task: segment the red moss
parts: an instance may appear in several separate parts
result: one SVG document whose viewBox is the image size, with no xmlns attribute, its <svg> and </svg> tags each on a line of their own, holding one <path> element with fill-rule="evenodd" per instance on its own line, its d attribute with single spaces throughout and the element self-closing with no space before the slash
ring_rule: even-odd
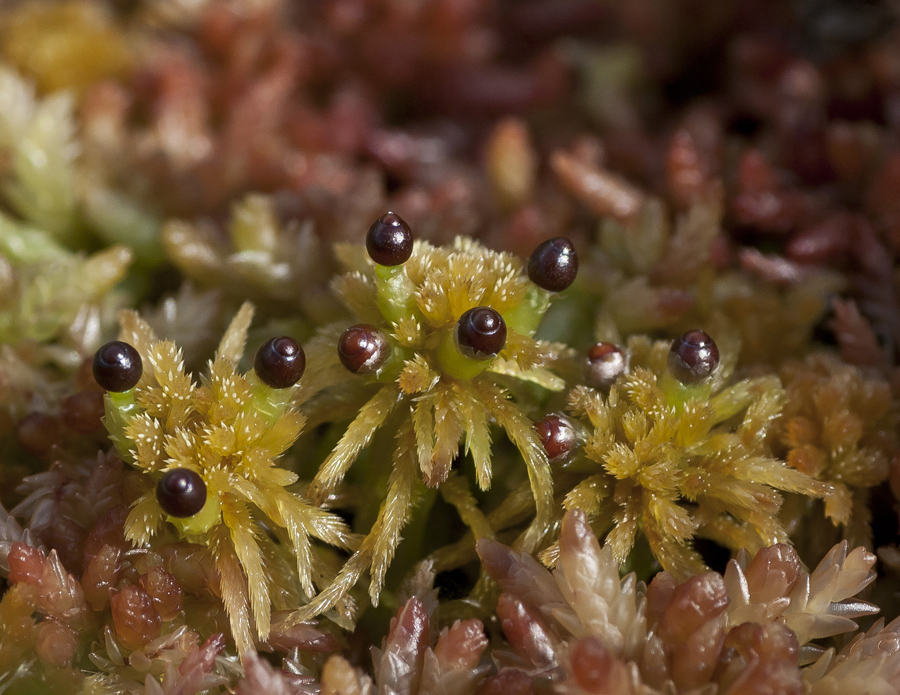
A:
<svg viewBox="0 0 900 695">
<path fill-rule="evenodd" d="M 87 563 L 82 580 L 86 600 L 95 611 L 104 610 L 109 603 L 111 589 L 117 585 L 121 566 L 121 559 L 122 551 L 116 547 L 104 545 L 98 553 L 94 554 Z"/>
<path fill-rule="evenodd" d="M 520 599 L 505 593 L 500 596 L 496 610 L 505 636 L 518 655 L 535 668 L 543 670 L 551 667 L 556 663 L 555 646 L 537 610 L 527 606 Z"/>
<path fill-rule="evenodd" d="M 156 610 L 163 621 L 169 621 L 173 619 L 180 613 L 183 603 L 183 594 L 176 577 L 171 574 L 161 567 L 156 566 L 150 568 L 147 573 L 140 577 L 140 586 L 152 600 Z"/>
<path fill-rule="evenodd" d="M 137 649 L 143 646 L 160 635 L 162 620 L 150 596 L 143 589 L 129 584 L 111 596 L 111 615 L 116 632 L 124 645 L 131 649 Z"/>
<path fill-rule="evenodd" d="M 724 613 L 728 604 L 728 597 L 721 575 L 711 572 L 691 578 L 673 590 L 671 601 L 661 616 L 658 626 L 658 634 L 667 645 L 669 670 L 672 680 L 681 688 L 698 687 L 709 682 L 716 667 L 725 638 L 724 625 Z"/>
<path fill-rule="evenodd" d="M 16 432 L 20 445 L 29 453 L 41 458 L 46 458 L 55 446 L 61 442 L 61 422 L 59 417 L 35 412 L 25 416 L 16 426 Z"/>
<path fill-rule="evenodd" d="M 572 647 L 570 654 L 572 673 L 577 684 L 587 693 L 594 695 L 612 695 L 619 692 L 626 692 L 627 675 L 624 665 L 613 657 L 597 638 L 587 637 L 577 641 Z"/>
<path fill-rule="evenodd" d="M 302 651 L 324 654 L 340 651 L 340 643 L 334 635 L 322 631 L 312 624 L 308 623 L 301 623 L 287 627 L 278 622 L 279 618 L 287 617 L 289 610 L 279 614 L 273 615 L 273 627 L 266 644 L 278 651 L 288 652 L 296 648 Z"/>
<path fill-rule="evenodd" d="M 89 564 L 95 556 L 107 546 L 117 549 L 123 552 L 131 549 L 130 545 L 126 540 L 124 534 L 124 523 L 128 514 L 128 507 L 119 504 L 111 509 L 101 517 L 97 521 L 86 538 L 83 545 L 84 561 L 85 565 Z"/>
<path fill-rule="evenodd" d="M 740 224 L 750 226 L 762 232 L 784 234 L 792 230 L 807 215 L 806 202 L 802 195 L 779 185 L 776 173 L 758 150 L 749 150 L 743 156 L 738 167 L 738 191 L 732 200 L 731 205 L 736 221 Z"/>
<path fill-rule="evenodd" d="M 209 596 L 214 582 L 214 570 L 207 550 L 204 546 L 183 542 L 168 543 L 160 549 L 166 570 L 178 579 L 182 591 L 188 596 L 199 597 Z"/>
<path fill-rule="evenodd" d="M 78 645 L 78 637 L 76 632 L 60 621 L 50 618 L 40 623 L 37 627 L 35 645 L 35 650 L 38 656 L 46 662 L 55 666 L 64 666 L 71 663 Z"/>
<path fill-rule="evenodd" d="M 728 634 L 725 645 L 728 650 L 734 650 L 725 661 L 730 664 L 725 669 L 739 667 L 734 680 L 729 684 L 728 693 L 736 695 L 755 695 L 759 694 L 798 695 L 804 692 L 804 685 L 798 666 L 799 647 L 795 634 L 780 623 L 772 623 L 762 626 L 752 623 L 745 623 L 732 629 Z M 723 679 L 726 683 L 730 680 L 727 676 Z"/>
<path fill-rule="evenodd" d="M 682 643 L 709 621 L 723 614 L 728 604 L 728 598 L 721 575 L 710 572 L 692 578 L 677 587 L 672 593 L 672 597 L 665 611 L 661 616 L 659 622 L 659 633 L 662 638 L 672 643 Z"/>
<path fill-rule="evenodd" d="M 585 165 L 574 157 L 564 152 L 556 152 L 551 159 L 551 166 L 562 184 L 567 189 L 581 202 L 599 217 L 611 216 L 624 221 L 636 215 L 643 201 L 643 196 L 639 190 L 620 177 L 608 171 Z"/>
<path fill-rule="evenodd" d="M 762 603 L 767 602 L 779 597 L 789 595 L 801 572 L 800 559 L 795 549 L 785 544 L 777 544 L 762 549 L 755 555 L 745 570 L 745 575 L 754 601 Z"/>
<path fill-rule="evenodd" d="M 482 653 L 488 645 L 488 640 L 484 633 L 484 627 L 478 619 L 470 619 L 463 621 L 457 621 L 448 630 L 442 631 L 434 648 L 435 655 L 444 668 L 470 671 L 478 665 Z"/>
<path fill-rule="evenodd" d="M 694 201 L 702 196 L 710 184 L 709 159 L 700 152 L 690 131 L 682 128 L 673 134 L 667 151 L 666 162 L 666 175 L 668 189 L 674 205 L 680 209 L 686 209 Z"/>
<path fill-rule="evenodd" d="M 531 677 L 526 673 L 517 669 L 503 669 L 498 673 L 486 679 L 479 689 L 477 695 L 533 695 L 535 691 Z"/>
<path fill-rule="evenodd" d="M 63 569 L 54 549 L 46 558 L 41 550 L 22 543 L 13 543 L 7 558 L 10 569 L 9 580 L 19 592 L 18 598 L 31 606 L 31 612 L 61 621 L 64 625 L 76 632 L 81 631 L 92 623 L 92 614 L 86 603 L 80 584 Z M 65 646 L 68 642 L 61 631 L 48 632 L 47 639 L 48 649 Z"/>
<path fill-rule="evenodd" d="M 38 548 L 21 543 L 14 543 L 8 555 L 7 561 L 10 568 L 9 581 L 13 583 L 19 583 L 38 584 L 43 574 L 44 556 Z"/>
<path fill-rule="evenodd" d="M 858 218 L 850 213 L 838 213 L 829 217 L 802 228 L 792 237 L 786 247 L 786 255 L 793 260 L 806 264 L 819 264 L 826 265 L 841 264 L 853 241 Z"/>
<path fill-rule="evenodd" d="M 75 432 L 81 434 L 94 434 L 105 430 L 101 419 L 104 415 L 104 397 L 102 392 L 95 390 L 83 390 L 70 395 L 61 402 L 61 417 L 66 426 Z"/>
</svg>

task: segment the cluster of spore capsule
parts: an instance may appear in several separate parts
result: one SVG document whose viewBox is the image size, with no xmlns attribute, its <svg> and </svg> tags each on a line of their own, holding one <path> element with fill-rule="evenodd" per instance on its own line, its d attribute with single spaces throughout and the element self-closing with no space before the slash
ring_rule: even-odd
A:
<svg viewBox="0 0 900 695">
<path fill-rule="evenodd" d="M 699 329 L 692 329 L 684 333 L 673 341 L 667 357 L 667 369 L 683 386 L 693 386 L 704 382 L 710 378 L 719 364 L 719 352 L 716 343 L 708 333 Z M 587 384 L 605 393 L 628 368 L 628 356 L 622 348 L 612 343 L 601 341 L 590 347 L 583 365 L 584 379 Z M 535 427 L 550 461 L 554 463 L 566 462 L 571 459 L 578 447 L 579 439 L 576 424 L 565 415 L 555 413 L 546 416 L 535 423 Z"/>
<path fill-rule="evenodd" d="M 260 347 L 255 356 L 254 367 L 258 380 L 273 389 L 283 389 L 290 388 L 299 381 L 305 370 L 305 352 L 295 339 L 285 336 L 278 336 L 270 339 Z M 143 374 L 143 364 L 139 353 L 135 347 L 123 341 L 112 341 L 102 346 L 96 353 L 93 362 L 93 372 L 95 381 L 108 392 L 122 393 L 135 389 Z M 162 509 L 169 515 L 176 518 L 187 518 L 199 513 L 206 503 L 207 491 L 202 477 L 196 472 L 187 468 L 173 468 L 165 472 L 157 482 L 156 497 Z"/>
<path fill-rule="evenodd" d="M 502 315 L 491 307 L 481 306 L 469 309 L 460 316 L 454 331 L 455 344 L 462 355 L 476 361 L 491 359 L 500 353 L 506 345 L 507 327 Z M 551 292 L 562 292 L 574 282 L 578 268 L 578 258 L 572 242 L 563 237 L 558 237 L 539 244 L 528 261 L 528 275 L 534 285 Z M 377 373 L 390 356 L 390 343 L 382 331 L 369 324 L 358 324 L 347 329 L 338 340 L 338 354 L 342 364 L 352 373 L 366 375 Z M 369 256 L 376 264 L 387 267 L 401 266 L 413 253 L 413 238 L 409 225 L 396 213 L 388 212 L 373 223 L 366 236 L 366 248 Z"/>
<path fill-rule="evenodd" d="M 491 307 L 480 306 L 464 311 L 454 329 L 454 340 L 460 354 L 473 360 L 487 360 L 499 354 L 506 345 L 507 327 L 502 315 Z M 357 324 L 347 329 L 338 339 L 337 352 L 342 365 L 354 375 L 376 375 L 390 357 L 391 344 L 384 332 L 371 324 Z M 562 292 L 574 282 L 578 269 L 578 258 L 572 242 L 562 236 L 541 243 L 530 256 L 527 266 L 528 277 L 537 286 L 549 292 Z M 718 349 L 713 339 L 701 329 L 686 332 L 674 341 L 668 356 L 668 370 L 682 384 L 693 385 L 707 380 L 719 364 Z M 259 381 L 274 389 L 286 389 L 297 383 L 305 371 L 306 361 L 303 349 L 292 337 L 273 337 L 261 346 L 255 355 L 254 368 Z M 131 344 L 113 340 L 98 349 L 93 362 L 93 376 L 101 387 L 111 392 L 126 392 L 138 386 L 143 370 L 140 354 Z M 206 487 L 199 473 L 186 468 L 175 468 L 165 472 L 157 483 L 156 496 L 162 509 L 172 517 L 186 518 L 197 514 L 206 503 Z M 368 256 L 377 264 L 387 267 L 400 266 L 409 259 L 413 250 L 413 238 L 409 225 L 396 213 L 388 212 L 373 223 L 365 237 Z M 584 364 L 584 380 L 591 386 L 605 392 L 628 368 L 628 356 L 622 348 L 610 342 L 599 342 L 589 348 Z M 549 414 L 534 424 L 550 462 L 563 462 L 571 458 L 578 446 L 578 429 L 571 419 L 562 414 Z"/>
</svg>

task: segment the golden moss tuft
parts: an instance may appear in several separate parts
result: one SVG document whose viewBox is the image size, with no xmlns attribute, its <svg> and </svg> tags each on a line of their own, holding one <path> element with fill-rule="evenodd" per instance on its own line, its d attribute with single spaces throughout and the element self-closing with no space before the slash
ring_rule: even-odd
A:
<svg viewBox="0 0 900 695">
<path fill-rule="evenodd" d="M 41 90 L 48 93 L 64 89 L 71 89 L 81 92 L 99 80 L 129 76 L 134 58 L 132 49 L 123 31 L 113 23 L 109 13 L 96 4 L 82 0 L 67 0 L 57 3 L 25 2 L 4 17 L 3 56 L 25 74 L 37 81 Z"/>
<path fill-rule="evenodd" d="M 639 533 L 645 537 L 654 555 L 666 570 L 682 580 L 704 569 L 703 559 L 691 548 L 691 539 L 704 536 L 732 549 L 747 548 L 754 551 L 777 542 L 787 542 L 789 536 L 777 516 L 783 500 L 780 490 L 821 498 L 828 487 L 773 456 L 766 442 L 769 428 L 782 409 L 785 395 L 776 377 L 762 377 L 730 383 L 728 358 L 707 382 L 694 386 L 681 385 L 669 372 L 665 362 L 670 344 L 636 337 L 629 340 L 630 370 L 611 387 L 607 397 L 587 387 L 576 387 L 569 395 L 570 410 L 588 425 L 582 451 L 595 469 L 566 495 L 565 507 L 585 510 L 607 536 L 606 542 L 620 563 L 626 559 Z"/>
<path fill-rule="evenodd" d="M 824 498 L 824 514 L 853 545 L 872 546 L 870 489 L 887 480 L 895 457 L 900 453 L 900 439 L 897 432 L 898 412 L 889 383 L 873 374 L 869 374 L 826 353 L 814 353 L 804 359 L 788 362 L 779 370 L 786 392 L 785 409 L 773 428 L 773 447 L 794 468 L 827 483 L 830 489 Z M 788 510 L 786 522 L 795 526 L 802 515 L 806 525 L 813 511 L 808 501 L 795 500 Z M 834 538 L 829 535 L 821 538 L 820 548 Z"/>
<path fill-rule="evenodd" d="M 269 635 L 272 597 L 266 558 L 274 549 L 259 521 L 282 528 L 296 557 L 297 578 L 304 593 L 311 597 L 324 572 L 310 541 L 313 537 L 343 548 L 353 546 L 353 538 L 340 518 L 308 502 L 286 488 L 297 481 L 297 474 L 276 465 L 276 460 L 294 443 L 304 425 L 304 417 L 291 406 L 292 389 L 274 390 L 258 380 L 253 372 L 242 374 L 236 371 L 254 310 L 246 303 L 233 319 L 201 384 L 196 384 L 184 370 L 181 352 L 173 342 L 157 339 L 149 325 L 135 312 L 123 312 L 121 338 L 137 347 L 145 367 L 140 381 L 131 392 L 107 395 L 107 426 L 123 458 L 147 473 L 147 488 L 134 504 L 125 523 L 125 537 L 140 547 L 151 543 L 164 521 L 170 522 L 187 541 L 208 545 L 219 573 L 222 598 L 231 620 L 232 633 L 242 655 L 253 648 L 252 625 L 261 640 Z M 185 519 L 168 516 L 158 502 L 154 483 L 169 469 L 189 469 L 199 474 L 206 486 L 206 502 L 199 512 Z"/>
</svg>

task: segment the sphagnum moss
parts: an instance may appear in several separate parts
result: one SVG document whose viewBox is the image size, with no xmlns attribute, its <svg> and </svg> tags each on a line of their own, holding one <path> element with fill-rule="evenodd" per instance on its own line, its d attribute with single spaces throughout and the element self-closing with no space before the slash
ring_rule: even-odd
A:
<svg viewBox="0 0 900 695">
<path fill-rule="evenodd" d="M 897 9 L 888 2 L 309 2 L 308 0 L 62 0 L 8 2 L 0 9 L 0 689 L 9 694 L 80 691 L 88 694 L 185 695 L 192 692 L 531 695 L 900 693 L 898 624 L 869 625 L 854 637 L 855 619 L 873 611 L 858 595 L 873 580 L 874 556 L 863 548 L 832 544 L 842 535 L 848 542 L 881 545 L 880 556 L 895 565 L 896 498 L 900 495 L 896 435 L 900 298 L 895 277 L 900 246 Z M 250 512 L 250 526 L 228 524 L 230 499 L 198 440 L 144 469 L 127 443 L 143 423 L 109 420 L 120 448 L 112 448 L 101 427 L 102 396 L 84 361 L 112 332 L 118 307 L 148 304 L 140 314 L 160 335 L 182 347 L 193 372 L 242 300 L 256 301 L 265 318 L 250 342 L 287 334 L 305 337 L 327 323 L 295 388 L 292 367 L 261 363 L 255 375 L 291 402 L 249 398 L 245 420 L 279 418 L 300 408 L 312 421 L 287 451 L 291 437 L 264 452 L 278 464 L 259 471 L 210 443 Z M 528 282 L 556 292 L 571 279 L 566 248 L 578 247 L 583 269 L 541 329 L 576 348 L 594 347 L 580 366 L 553 347 L 541 372 L 510 347 L 533 334 L 515 305 L 496 298 L 459 301 L 502 264 L 470 241 L 449 248 L 408 245 L 408 236 L 369 249 L 376 267 L 342 248 L 344 267 L 362 274 L 339 281 L 347 301 L 363 304 L 339 324 L 338 300 L 328 291 L 336 240 L 359 243 L 369 220 L 395 209 L 434 245 L 462 236 L 521 253 L 541 247 L 527 265 Z M 282 492 L 341 522 L 306 494 L 304 481 L 284 487 L 294 463 L 306 477 L 327 460 L 309 491 L 370 536 L 357 556 L 316 544 L 311 565 L 296 558 L 290 529 L 266 506 Z M 220 425 L 227 384 L 255 392 L 254 374 L 231 364 L 198 385 L 188 382 L 191 409 L 163 412 L 162 381 L 134 387 L 152 400 L 136 403 L 175 443 Z M 665 338 L 700 329 L 720 342 L 722 365 L 680 354 L 667 360 Z M 143 548 L 124 539 L 130 504 L 140 499 L 166 513 Z M 435 287 L 454 303 L 446 324 L 418 304 L 423 277 L 455 274 L 461 285 L 443 278 Z M 351 587 L 371 569 L 384 606 L 397 605 L 391 628 Z M 203 512 L 210 496 L 224 506 L 208 537 L 184 531 L 213 518 Z M 157 301 L 185 277 L 212 291 Z M 273 612 L 268 640 L 253 634 L 267 590 Z M 379 631 L 387 634 L 371 668 L 357 655 Z M 865 598 L 889 606 L 893 585 L 885 578 Z M 318 625 L 291 622 L 342 597 Z M 264 558 L 262 577 L 242 540 L 252 534 Z M 222 587 L 241 585 L 246 621 Z M 557 558 L 555 575 L 539 565 L 526 548 Z M 504 593 L 488 602 L 486 567 Z M 514 444 L 488 440 L 472 417 Z M 461 540 L 426 533 L 437 520 Z M 404 532 L 393 576 L 381 577 Z M 725 561 L 707 540 L 739 551 Z M 407 511 L 433 515 L 401 528 Z M 418 297 L 407 306 L 402 298 L 407 277 Z M 403 228 L 398 214 L 384 218 L 386 232 Z M 474 582 L 476 537 L 483 580 Z"/>
<path fill-rule="evenodd" d="M 311 536 L 343 548 L 354 547 L 355 541 L 341 518 L 313 505 L 286 488 L 298 480 L 297 474 L 274 464 L 299 436 L 305 419 L 291 404 L 295 384 L 302 370 L 295 370 L 296 379 L 287 379 L 273 387 L 253 371 L 244 375 L 237 371 L 254 308 L 245 303 L 229 326 L 200 386 L 184 373 L 181 353 L 173 342 L 157 339 L 148 324 L 132 311 L 122 314 L 121 342 L 141 355 L 135 380 L 108 392 L 106 424 L 122 458 L 147 474 L 148 488 L 135 502 L 125 522 L 125 537 L 140 548 L 151 544 L 163 521 L 174 525 L 182 539 L 207 545 L 220 578 L 221 595 L 231 621 L 231 631 L 242 657 L 253 650 L 254 634 L 262 641 L 269 636 L 272 604 L 267 556 L 273 545 L 260 521 L 284 529 L 296 558 L 297 582 L 309 598 L 325 573 L 311 543 Z M 261 355 L 262 364 L 271 362 L 270 354 Z M 123 369 L 131 370 L 134 364 L 131 360 Z"/>
<path fill-rule="evenodd" d="M 534 519 L 521 540 L 521 547 L 535 550 L 549 530 L 554 511 L 550 464 L 529 418 L 512 397 L 504 379 L 535 384 L 550 391 L 561 391 L 565 382 L 548 368 L 567 350 L 562 346 L 533 338 L 554 293 L 538 285 L 557 263 L 567 277 L 551 285 L 560 290 L 573 282 L 578 260 L 568 240 L 561 252 L 542 253 L 538 269 L 526 275 L 524 264 L 513 255 L 494 252 L 469 239 L 459 239 L 447 247 L 436 247 L 403 235 L 390 235 L 384 230 L 406 224 L 390 213 L 372 224 L 367 241 L 368 254 L 382 262 L 366 262 L 355 249 L 343 248 L 343 257 L 361 268 L 335 280 L 335 290 L 361 324 L 353 328 L 352 347 L 338 326 L 326 328 L 309 344 L 310 361 L 321 365 L 300 391 L 308 412 L 319 420 L 333 393 L 359 411 L 312 481 L 309 496 L 322 502 L 336 489 L 359 454 L 369 445 L 377 430 L 390 424 L 397 432 L 386 499 L 369 534 L 331 587 L 298 612 L 297 619 L 308 618 L 331 607 L 347 593 L 367 568 L 371 568 L 370 599 L 377 604 L 386 573 L 412 509 L 417 473 L 429 487 L 438 487 L 448 479 L 462 441 L 465 453 L 472 455 L 478 487 L 486 490 L 491 484 L 491 423 L 496 423 L 518 449 L 528 473 L 536 510 Z M 325 406 L 316 406 L 317 396 Z"/>
<path fill-rule="evenodd" d="M 811 353 L 803 360 L 793 360 L 783 365 L 779 373 L 786 391 L 785 407 L 772 430 L 772 447 L 790 466 L 828 484 L 828 492 L 818 506 L 811 499 L 795 498 L 784 515 L 785 523 L 795 527 L 809 519 L 826 517 L 839 533 L 823 530 L 804 539 L 804 544 L 814 553 L 824 552 L 830 543 L 841 537 L 853 544 L 872 548 L 872 491 L 887 479 L 900 449 L 897 430 L 898 412 L 889 384 L 872 373 L 845 363 L 829 353 Z"/>
<path fill-rule="evenodd" d="M 624 562 L 641 533 L 662 567 L 682 580 L 703 570 L 705 564 L 691 545 L 694 537 L 705 537 L 735 551 L 744 548 L 754 551 L 789 539 L 777 516 L 783 500 L 779 490 L 815 497 L 825 496 L 832 488 L 774 457 L 765 438 L 784 405 L 784 391 L 776 376 L 731 380 L 736 355 L 731 344 L 721 365 L 715 341 L 702 331 L 692 330 L 671 343 L 635 337 L 628 341 L 629 369 L 617 377 L 605 395 L 589 387 L 577 386 L 568 396 L 570 411 L 584 422 L 583 455 L 589 463 L 587 475 L 566 494 L 564 507 L 584 510 L 607 535 L 606 542 L 619 562 Z"/>
</svg>

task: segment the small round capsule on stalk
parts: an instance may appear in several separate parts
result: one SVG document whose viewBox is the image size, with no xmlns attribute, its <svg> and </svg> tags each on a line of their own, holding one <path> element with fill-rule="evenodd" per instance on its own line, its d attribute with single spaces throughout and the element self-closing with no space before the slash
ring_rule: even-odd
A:
<svg viewBox="0 0 900 695">
<path fill-rule="evenodd" d="M 588 351 L 585 366 L 585 376 L 587 381 L 593 385 L 602 388 L 609 388 L 627 368 L 627 358 L 622 349 L 612 343 L 601 341 L 592 346 Z"/>
<path fill-rule="evenodd" d="M 274 389 L 286 389 L 297 383 L 304 373 L 306 364 L 305 354 L 302 348 L 293 338 L 283 336 L 271 338 L 260 347 L 255 356 L 254 365 L 255 372 L 262 382 Z"/>
<path fill-rule="evenodd" d="M 565 416 L 550 414 L 535 423 L 535 428 L 548 457 L 551 462 L 562 461 L 570 457 L 577 446 L 577 435 L 571 421 Z"/>
<path fill-rule="evenodd" d="M 686 332 L 674 340 L 668 356 L 668 368 L 679 381 L 687 385 L 698 383 L 709 377 L 719 364 L 719 352 L 715 341 L 703 330 L 695 329 Z"/>
<path fill-rule="evenodd" d="M 161 507 L 168 515 L 179 518 L 185 518 L 193 516 L 201 511 L 206 502 L 207 494 L 206 486 L 201 476 L 193 470 L 182 468 L 176 468 L 165 472 L 158 482 L 156 489 L 156 497 Z"/>
<path fill-rule="evenodd" d="M 399 266 L 409 259 L 413 249 L 413 242 L 412 235 L 409 225 L 398 215 L 392 212 L 388 212 L 372 224 L 366 236 L 366 248 L 369 255 L 375 263 L 385 266 Z"/>
<path fill-rule="evenodd" d="M 99 348 L 94 357 L 92 368 L 95 380 L 104 389 L 111 392 L 123 392 L 128 391 L 136 386 L 142 375 L 142 360 L 136 349 L 129 344 L 121 341 L 112 341 Z"/>
<path fill-rule="evenodd" d="M 374 326 L 367 324 L 359 324 L 348 329 L 342 334 L 338 342 L 338 351 L 339 359 L 346 369 L 355 374 L 366 375 L 373 374 L 381 368 L 389 357 L 390 349 L 388 342 L 383 333 Z"/>
<path fill-rule="evenodd" d="M 506 324 L 502 316 L 495 310 L 489 307 L 476 307 L 465 312 L 457 322 L 455 337 L 461 352 L 467 356 L 476 359 L 484 359 L 495 356 L 505 347 L 507 334 Z"/>
<path fill-rule="evenodd" d="M 570 240 L 564 237 L 556 237 L 540 244 L 530 256 L 527 268 L 528 275 L 532 282 L 543 289 L 552 292 L 560 292 L 568 288 L 575 280 L 578 269 L 578 258 L 574 247 Z"/>
</svg>

